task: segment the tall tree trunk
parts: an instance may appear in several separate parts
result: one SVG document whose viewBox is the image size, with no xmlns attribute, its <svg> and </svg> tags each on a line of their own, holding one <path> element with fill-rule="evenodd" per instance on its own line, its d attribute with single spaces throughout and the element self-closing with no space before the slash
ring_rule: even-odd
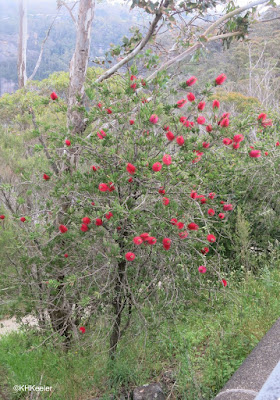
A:
<svg viewBox="0 0 280 400">
<path fill-rule="evenodd" d="M 26 71 L 26 62 L 27 40 L 27 9 L 26 0 L 19 0 L 19 31 L 18 54 L 18 63 L 17 67 L 18 71 L 18 85 L 20 89 L 25 86 L 27 80 Z"/>
<path fill-rule="evenodd" d="M 95 0 L 80 0 L 77 27 L 77 31 L 75 51 L 70 64 L 70 73 L 69 94 L 67 118 L 68 128 L 72 130 L 73 133 L 78 134 L 82 133 L 85 128 L 84 113 L 79 109 L 83 106 L 84 94 L 84 85 L 88 62 L 91 39 L 91 29 L 94 13 Z"/>
</svg>

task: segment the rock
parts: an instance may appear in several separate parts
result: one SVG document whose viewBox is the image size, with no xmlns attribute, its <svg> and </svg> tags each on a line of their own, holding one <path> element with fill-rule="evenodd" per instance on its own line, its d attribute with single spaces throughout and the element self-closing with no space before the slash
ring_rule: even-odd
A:
<svg viewBox="0 0 280 400">
<path fill-rule="evenodd" d="M 152 384 L 146 385 L 144 385 L 135 389 L 134 388 L 132 400 L 165 400 L 166 398 L 160 386 L 156 383 Z"/>
</svg>

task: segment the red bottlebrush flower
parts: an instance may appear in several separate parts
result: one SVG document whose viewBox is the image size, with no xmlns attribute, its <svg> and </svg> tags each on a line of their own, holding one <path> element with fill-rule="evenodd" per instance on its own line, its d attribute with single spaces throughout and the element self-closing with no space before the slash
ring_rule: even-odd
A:
<svg viewBox="0 0 280 400">
<path fill-rule="evenodd" d="M 4 220 L 5 218 L 5 216 L 4 215 L 0 215 L 0 219 Z"/>
<path fill-rule="evenodd" d="M 56 93 L 54 92 L 52 92 L 50 96 L 51 99 L 54 100 L 58 99 L 58 97 Z"/>
<path fill-rule="evenodd" d="M 118 226 L 117 229 L 119 231 L 122 229 L 120 228 L 122 227 Z"/>
<path fill-rule="evenodd" d="M 68 229 L 65 225 L 61 225 L 60 224 L 59 229 L 61 233 L 65 233 L 69 230 Z"/>
<path fill-rule="evenodd" d="M 166 134 L 167 139 L 170 141 L 174 140 L 175 136 L 174 135 L 171 131 L 168 131 Z"/>
<path fill-rule="evenodd" d="M 66 139 L 65 142 L 66 146 L 70 146 L 71 145 L 71 141 Z"/>
<path fill-rule="evenodd" d="M 225 81 L 227 78 L 225 74 L 223 73 L 224 74 L 220 74 L 215 80 L 215 84 L 218 85 L 222 85 Z"/>
<path fill-rule="evenodd" d="M 65 258 L 68 258 L 68 254 L 66 252 L 64 255 Z"/>
<path fill-rule="evenodd" d="M 224 204 L 226 202 L 224 201 L 220 201 L 220 204 Z"/>
<path fill-rule="evenodd" d="M 137 236 L 133 238 L 133 241 L 135 245 L 141 245 L 143 243 L 143 239 L 139 236 Z"/>
<path fill-rule="evenodd" d="M 91 219 L 88 217 L 84 217 L 83 219 L 82 217 L 82 222 L 87 225 L 91 223 Z"/>
<path fill-rule="evenodd" d="M 92 204 L 94 207 L 95 203 L 96 202 L 91 202 L 91 206 Z"/>
<path fill-rule="evenodd" d="M 207 125 L 206 127 L 206 131 L 209 133 L 213 130 L 212 125 Z"/>
<path fill-rule="evenodd" d="M 183 136 L 180 136 L 176 138 L 177 143 L 180 147 L 181 146 L 184 144 L 184 140 Z"/>
<path fill-rule="evenodd" d="M 163 200 L 163 205 L 167 206 L 169 204 L 170 200 L 166 197 L 164 197 Z"/>
<path fill-rule="evenodd" d="M 181 116 L 179 120 L 180 122 L 184 124 L 187 120 L 188 119 L 184 116 Z"/>
<path fill-rule="evenodd" d="M 170 222 L 171 222 L 172 225 L 177 225 L 178 222 L 176 218 L 172 218 Z"/>
<path fill-rule="evenodd" d="M 190 196 L 192 199 L 196 199 L 198 196 L 197 192 L 193 190 L 192 191 L 190 195 Z"/>
<path fill-rule="evenodd" d="M 200 200 L 201 204 L 205 204 L 207 201 L 208 200 L 204 197 L 203 196 Z"/>
<path fill-rule="evenodd" d="M 149 239 L 149 234 L 145 232 L 145 233 L 140 234 L 140 238 L 141 237 L 143 241 L 147 241 L 148 237 Z"/>
<path fill-rule="evenodd" d="M 81 326 L 79 329 L 82 334 L 84 334 L 86 330 L 84 326 Z"/>
<path fill-rule="evenodd" d="M 227 285 L 227 281 L 224 279 L 222 279 L 221 282 L 224 287 L 228 286 Z"/>
<path fill-rule="evenodd" d="M 202 145 L 204 148 L 209 148 L 210 144 L 211 143 L 203 142 Z"/>
<path fill-rule="evenodd" d="M 149 121 L 153 124 L 156 124 L 157 123 L 159 119 L 157 115 L 156 114 L 152 114 L 150 117 Z"/>
<path fill-rule="evenodd" d="M 198 270 L 201 274 L 205 274 L 207 270 L 205 266 L 200 266 L 199 265 Z"/>
<path fill-rule="evenodd" d="M 189 86 L 191 86 L 196 83 L 197 79 L 195 76 L 190 77 L 186 82 L 186 85 Z"/>
<path fill-rule="evenodd" d="M 97 105 L 98 108 L 102 108 L 102 103 L 100 101 Z"/>
<path fill-rule="evenodd" d="M 103 131 L 101 128 L 99 132 L 97 132 L 97 136 L 101 139 L 105 138 L 107 136 L 105 132 L 104 133 L 104 129 Z"/>
<path fill-rule="evenodd" d="M 177 101 L 176 105 L 177 103 L 177 108 L 182 108 L 187 102 L 187 100 L 186 99 L 182 99 L 178 101 Z"/>
<path fill-rule="evenodd" d="M 192 222 L 193 223 L 188 224 L 187 228 L 190 230 L 192 230 L 196 231 L 200 228 L 199 227 L 196 223 Z"/>
<path fill-rule="evenodd" d="M 134 120 L 129 120 L 130 125 L 132 125 L 136 122 Z"/>
<path fill-rule="evenodd" d="M 107 110 L 106 108 L 107 114 L 111 114 L 112 112 L 111 108 L 108 108 Z"/>
<path fill-rule="evenodd" d="M 248 146 L 252 149 L 254 149 L 254 146 Z"/>
<path fill-rule="evenodd" d="M 165 194 L 165 189 L 162 187 L 160 187 L 158 191 L 160 195 L 161 194 Z"/>
<path fill-rule="evenodd" d="M 233 208 L 232 204 L 224 204 L 223 206 L 223 210 L 226 211 L 231 211 Z"/>
<path fill-rule="evenodd" d="M 141 101 L 143 104 L 147 103 L 148 101 L 146 98 L 142 98 Z"/>
<path fill-rule="evenodd" d="M 220 106 L 220 102 L 217 100 L 213 100 L 213 101 L 212 105 L 213 109 L 221 107 Z"/>
<path fill-rule="evenodd" d="M 96 226 L 100 226 L 103 225 L 103 222 L 101 218 L 96 218 L 95 224 Z"/>
<path fill-rule="evenodd" d="M 233 143 L 232 147 L 234 148 L 232 149 L 238 149 L 240 147 L 240 143 Z"/>
<path fill-rule="evenodd" d="M 133 178 L 131 176 L 128 180 L 129 183 L 132 183 L 133 182 Z"/>
<path fill-rule="evenodd" d="M 214 192 L 210 192 L 208 196 L 210 199 L 214 199 L 216 195 Z"/>
<path fill-rule="evenodd" d="M 223 140 L 223 144 L 225 145 L 229 145 L 232 144 L 232 140 L 228 138 L 224 138 Z"/>
<path fill-rule="evenodd" d="M 169 131 L 170 129 L 170 127 L 166 125 L 164 125 L 164 128 L 163 126 L 164 131 Z"/>
<path fill-rule="evenodd" d="M 115 190 L 115 188 L 112 182 L 109 182 L 108 186 L 109 184 L 109 192 L 111 192 Z"/>
<path fill-rule="evenodd" d="M 261 157 L 261 151 L 259 150 L 251 150 L 249 154 L 249 156 L 253 158 L 257 158 Z"/>
<path fill-rule="evenodd" d="M 205 107 L 206 103 L 202 101 L 198 104 L 198 110 L 202 111 Z"/>
<path fill-rule="evenodd" d="M 88 229 L 89 229 L 87 224 L 83 223 L 80 229 L 83 233 L 84 232 L 88 231 Z"/>
<path fill-rule="evenodd" d="M 265 152 L 265 156 L 268 156 L 269 153 L 267 152 Z"/>
<path fill-rule="evenodd" d="M 229 119 L 228 118 L 224 118 L 220 121 L 219 125 L 222 127 L 228 127 L 229 125 Z"/>
<path fill-rule="evenodd" d="M 171 239 L 169 238 L 164 238 L 162 242 L 163 244 L 163 246 L 165 250 L 169 250 L 171 246 Z"/>
<path fill-rule="evenodd" d="M 194 94 L 190 92 L 190 93 L 187 94 L 187 99 L 191 102 L 195 101 L 195 95 Z"/>
<path fill-rule="evenodd" d="M 272 120 L 263 120 L 262 123 L 262 125 L 264 128 L 268 126 L 272 126 L 273 122 L 272 124 Z"/>
<path fill-rule="evenodd" d="M 127 252 L 125 255 L 126 260 L 129 261 L 133 261 L 135 258 L 136 257 L 134 253 L 132 252 Z"/>
<path fill-rule="evenodd" d="M 220 219 L 224 219 L 225 218 L 225 214 L 221 213 L 220 212 L 218 216 Z"/>
<path fill-rule="evenodd" d="M 46 174 L 44 174 L 43 177 L 44 180 L 49 180 L 50 178 L 51 177 Z"/>
<path fill-rule="evenodd" d="M 258 117 L 257 118 L 257 119 L 262 121 L 266 119 L 267 115 L 264 113 L 260 113 Z"/>
<path fill-rule="evenodd" d="M 234 142 L 238 143 L 244 140 L 244 136 L 242 134 L 238 134 L 234 136 L 233 139 Z"/>
<path fill-rule="evenodd" d="M 276 143 L 276 147 L 278 147 L 280 144 L 278 140 Z"/>
<path fill-rule="evenodd" d="M 212 234 L 208 234 L 210 235 L 207 235 L 207 240 L 212 243 L 214 243 L 216 241 L 216 237 Z"/>
<path fill-rule="evenodd" d="M 111 220 L 109 219 L 113 217 L 113 214 L 111 211 L 105 215 L 105 217 L 107 220 Z"/>
<path fill-rule="evenodd" d="M 162 164 L 159 162 L 155 162 L 157 163 L 154 163 L 152 167 L 153 171 L 157 172 L 161 170 L 162 168 Z"/>
<path fill-rule="evenodd" d="M 25 222 L 26 220 L 26 218 L 25 217 L 21 217 L 20 220 L 21 222 Z"/>
<path fill-rule="evenodd" d="M 184 239 L 188 237 L 188 232 L 186 231 L 182 231 L 184 232 L 179 232 L 179 237 L 182 239 Z"/>
<path fill-rule="evenodd" d="M 136 168 L 133 164 L 129 163 L 128 162 L 126 169 L 128 173 L 132 175 L 135 174 L 136 170 Z"/>
<path fill-rule="evenodd" d="M 197 123 L 202 125 L 203 124 L 204 124 L 206 120 L 204 116 L 199 116 L 197 119 Z"/>
<path fill-rule="evenodd" d="M 134 75 L 131 75 L 130 78 L 131 81 L 135 80 L 138 78 Z"/>
<path fill-rule="evenodd" d="M 142 86 L 146 86 L 146 83 L 143 78 L 141 81 Z"/>
<path fill-rule="evenodd" d="M 109 189 L 108 185 L 104 183 L 100 183 L 99 185 L 99 189 L 101 192 L 105 192 L 109 190 Z"/>
<path fill-rule="evenodd" d="M 201 249 L 201 253 L 204 255 L 205 255 L 209 252 L 209 248 L 207 247 L 203 247 L 205 248 Z"/>
<path fill-rule="evenodd" d="M 209 209 L 208 210 L 208 215 L 210 216 L 214 216 L 215 214 L 215 210 L 211 208 Z"/>
<path fill-rule="evenodd" d="M 178 222 L 177 225 L 178 229 L 180 229 L 180 230 L 184 228 L 184 223 L 182 222 Z"/>
<path fill-rule="evenodd" d="M 162 160 L 165 165 L 170 165 L 172 163 L 172 159 L 171 155 L 166 154 L 164 155 Z"/>
<path fill-rule="evenodd" d="M 130 88 L 134 90 L 137 88 L 137 84 L 135 83 L 134 83 L 130 85 Z"/>
<path fill-rule="evenodd" d="M 148 237 L 147 242 L 148 244 L 152 245 L 156 244 L 157 240 L 155 237 Z"/>
<path fill-rule="evenodd" d="M 97 171 L 98 168 L 95 166 L 91 166 L 91 168 L 93 171 Z"/>
</svg>

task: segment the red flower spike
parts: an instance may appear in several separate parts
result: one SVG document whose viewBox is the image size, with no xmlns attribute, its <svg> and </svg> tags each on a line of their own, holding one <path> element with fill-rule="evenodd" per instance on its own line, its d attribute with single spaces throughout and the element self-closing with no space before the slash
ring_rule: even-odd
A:
<svg viewBox="0 0 280 400">
<path fill-rule="evenodd" d="M 224 74 L 220 74 L 215 80 L 215 84 L 218 85 L 222 85 L 225 81 L 227 78 L 225 74 L 223 73 Z"/>
<path fill-rule="evenodd" d="M 69 230 L 68 229 L 65 225 L 61 225 L 60 224 L 59 229 L 61 233 L 65 233 Z"/>
<path fill-rule="evenodd" d="M 96 218 L 95 225 L 98 226 L 102 226 L 103 222 L 101 218 Z"/>
<path fill-rule="evenodd" d="M 126 169 L 128 173 L 132 175 L 135 174 L 136 170 L 136 168 L 133 164 L 129 163 L 128 162 Z"/>
<path fill-rule="evenodd" d="M 199 273 L 204 274 L 205 274 L 207 270 L 205 266 L 199 266 L 198 269 Z"/>
<path fill-rule="evenodd" d="M 162 242 L 163 244 L 163 246 L 165 250 L 169 250 L 171 246 L 171 239 L 169 238 L 164 238 Z"/>
<path fill-rule="evenodd" d="M 133 261 L 135 258 L 136 257 L 134 253 L 132 252 L 127 252 L 125 255 L 126 260 L 129 261 Z"/>
<path fill-rule="evenodd" d="M 58 99 L 58 97 L 56 93 L 54 92 L 52 92 L 50 96 L 51 99 L 54 100 Z"/>
<path fill-rule="evenodd" d="M 214 243 L 216 241 L 216 237 L 212 234 L 208 234 L 210 235 L 207 235 L 207 239 L 210 243 Z"/>
<path fill-rule="evenodd" d="M 200 228 L 199 227 L 196 223 L 192 222 L 193 223 L 188 224 L 187 228 L 190 230 L 192 230 L 196 231 Z"/>
<path fill-rule="evenodd" d="M 190 77 L 186 82 L 186 85 L 189 87 L 196 83 L 197 79 L 195 76 Z"/>
</svg>

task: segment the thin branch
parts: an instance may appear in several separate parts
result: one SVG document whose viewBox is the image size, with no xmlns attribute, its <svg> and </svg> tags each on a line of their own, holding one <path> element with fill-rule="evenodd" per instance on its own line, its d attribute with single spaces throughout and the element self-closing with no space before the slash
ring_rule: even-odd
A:
<svg viewBox="0 0 280 400">
<path fill-rule="evenodd" d="M 158 23 L 161 19 L 163 15 L 163 11 L 159 11 L 156 15 L 146 35 L 134 49 L 125 57 L 119 62 L 111 68 L 108 70 L 95 81 L 95 83 L 99 83 L 113 75 L 116 71 L 126 64 L 138 54 L 146 45 L 152 36 L 155 30 Z M 165 2 L 163 6 L 164 8 L 168 7 L 169 3 L 170 0 L 165 0 Z"/>
<path fill-rule="evenodd" d="M 204 31 L 204 33 L 199 37 L 204 39 L 204 41 L 209 42 L 215 40 L 222 39 L 226 37 L 230 37 L 240 35 L 240 32 L 236 32 L 211 37 L 207 36 L 216 29 L 220 24 L 234 16 L 246 10 L 262 4 L 268 3 L 268 0 L 258 0 L 252 2 L 229 13 L 228 13 L 220 18 Z M 194 51 L 201 47 L 202 47 L 203 42 L 199 41 L 182 53 L 165 63 L 154 72 L 146 79 L 149 82 L 156 76 L 158 72 L 168 68 L 174 64 L 181 61 Z"/>
<path fill-rule="evenodd" d="M 62 1 L 61 3 L 68 11 L 75 25 L 76 30 L 78 27 L 78 26 L 75 16 L 74 16 L 72 11 L 75 6 L 77 3 L 76 1 L 72 8 L 71 9 L 65 1 Z"/>
<path fill-rule="evenodd" d="M 220 24 L 236 15 L 241 13 L 246 10 L 257 6 L 263 4 L 268 3 L 268 0 L 256 0 L 242 7 L 236 9 L 229 13 L 225 15 L 220 18 L 215 22 L 205 31 L 203 35 L 207 36 L 208 35 L 216 29 Z"/>
<path fill-rule="evenodd" d="M 56 15 L 53 20 L 47 32 L 46 36 L 42 42 L 41 47 L 40 53 L 36 64 L 32 74 L 31 75 L 28 79 L 28 81 L 32 80 L 37 72 L 38 69 L 41 63 L 44 47 L 49 35 L 52 28 L 59 13 L 60 9 L 62 6 L 61 4 L 59 7 L 58 5 L 58 10 Z"/>
</svg>

